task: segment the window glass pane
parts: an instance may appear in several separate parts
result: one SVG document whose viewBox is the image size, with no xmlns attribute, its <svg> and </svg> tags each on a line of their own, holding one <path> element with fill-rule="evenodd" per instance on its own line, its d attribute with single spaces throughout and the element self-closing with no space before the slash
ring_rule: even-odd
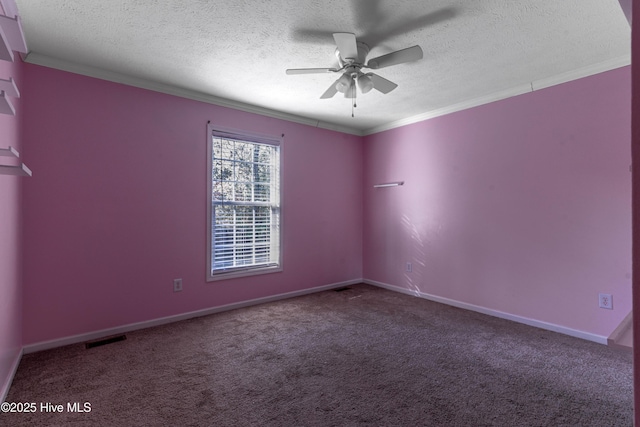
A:
<svg viewBox="0 0 640 427">
<path fill-rule="evenodd" d="M 236 180 L 242 182 L 251 182 L 253 178 L 253 164 L 251 163 L 241 162 L 236 164 L 236 169 L 237 173 Z"/>
<path fill-rule="evenodd" d="M 213 182 L 215 182 L 222 179 L 221 165 L 221 161 L 214 159 L 212 162 L 212 178 Z"/>
<path fill-rule="evenodd" d="M 233 159 L 234 141 L 227 140 L 225 139 L 221 139 L 220 142 L 220 152 L 218 156 L 217 155 L 218 158 L 229 159 Z"/>
<path fill-rule="evenodd" d="M 260 184 L 255 184 L 254 189 L 254 199 L 255 201 L 264 202 L 269 202 L 270 200 L 270 185 Z"/>
<path fill-rule="evenodd" d="M 235 183 L 235 196 L 234 201 L 251 201 L 252 199 L 251 184 L 243 183 Z"/>
<path fill-rule="evenodd" d="M 253 147 L 255 144 L 236 142 L 235 156 L 235 160 L 243 162 L 253 162 Z"/>
<path fill-rule="evenodd" d="M 267 183 L 270 182 L 271 178 L 271 169 L 270 165 L 258 164 L 255 168 L 255 176 L 254 181 L 259 182 Z"/>
<path fill-rule="evenodd" d="M 220 182 L 213 182 L 212 187 L 212 200 L 216 201 L 220 201 L 223 200 L 223 184 Z"/>
<path fill-rule="evenodd" d="M 222 140 L 218 138 L 213 137 L 212 140 L 212 155 L 214 159 L 217 158 L 221 158 L 222 156 Z"/>
<path fill-rule="evenodd" d="M 233 182 L 214 182 L 212 186 L 212 197 L 214 201 L 229 201 L 234 199 L 234 186 Z"/>
<path fill-rule="evenodd" d="M 261 145 L 257 147 L 257 152 L 256 156 L 257 158 L 257 162 L 268 164 L 272 163 L 271 162 L 271 157 L 273 149 L 273 147 L 271 146 L 265 145 Z"/>
<path fill-rule="evenodd" d="M 216 159 L 216 166 L 220 169 L 216 173 L 216 178 L 214 179 L 226 181 L 234 180 L 234 162 L 226 160 L 220 160 Z"/>
</svg>

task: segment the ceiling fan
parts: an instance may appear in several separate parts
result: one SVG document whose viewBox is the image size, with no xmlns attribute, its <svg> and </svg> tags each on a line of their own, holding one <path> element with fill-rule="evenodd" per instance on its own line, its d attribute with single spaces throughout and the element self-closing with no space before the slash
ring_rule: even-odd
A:
<svg viewBox="0 0 640 427">
<path fill-rule="evenodd" d="M 365 43 L 357 41 L 355 35 L 351 33 L 334 33 L 333 35 L 337 48 L 335 53 L 338 59 L 339 68 L 315 68 L 287 69 L 285 73 L 289 75 L 302 74 L 329 73 L 342 73 L 340 77 L 321 95 L 321 99 L 331 98 L 338 92 L 343 93 L 346 98 L 356 98 L 356 84 L 363 94 L 375 89 L 386 95 L 396 88 L 396 84 L 372 72 L 363 73 L 361 69 L 379 69 L 416 60 L 423 59 L 423 50 L 417 45 L 396 51 L 365 61 L 370 49 Z"/>
</svg>

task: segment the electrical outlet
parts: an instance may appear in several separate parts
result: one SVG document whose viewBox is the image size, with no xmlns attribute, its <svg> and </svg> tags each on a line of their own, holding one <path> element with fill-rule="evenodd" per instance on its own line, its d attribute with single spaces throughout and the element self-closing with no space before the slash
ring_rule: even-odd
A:
<svg viewBox="0 0 640 427">
<path fill-rule="evenodd" d="M 613 309 L 613 305 L 612 296 L 611 294 L 605 294 L 601 293 L 600 295 L 599 293 L 599 306 L 600 308 L 609 309 Z"/>
<path fill-rule="evenodd" d="M 177 278 L 179 279 L 174 279 L 173 284 L 173 288 L 174 292 L 178 292 L 182 291 L 183 287 L 182 280 L 181 278 Z"/>
<path fill-rule="evenodd" d="M 412 264 L 411 262 L 407 262 L 406 265 L 406 272 L 412 272 Z"/>
</svg>

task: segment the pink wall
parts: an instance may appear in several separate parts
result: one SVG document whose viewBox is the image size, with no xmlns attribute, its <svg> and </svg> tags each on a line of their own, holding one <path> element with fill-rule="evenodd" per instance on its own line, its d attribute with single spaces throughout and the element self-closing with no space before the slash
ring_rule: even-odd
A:
<svg viewBox="0 0 640 427">
<path fill-rule="evenodd" d="M 606 337 L 631 309 L 629 106 L 630 69 L 621 69 L 465 111 L 362 138 L 242 112 L 32 65 L 25 64 L 25 155 L 35 174 L 24 186 L 24 345 L 361 277 Z M 205 128 L 207 119 L 225 126 L 285 136 L 284 163 L 285 272 L 218 283 L 205 283 Z M 597 308 L 598 292 L 614 294 L 615 311 Z M 406 180 L 404 187 L 373 190 L 373 183 Z M 172 278 L 183 277 L 185 291 L 172 293 Z M 413 263 L 413 273 L 403 271 L 408 260 Z"/>
<path fill-rule="evenodd" d="M 364 278 L 605 337 L 611 333 L 631 310 L 631 268 L 630 71 L 628 67 L 366 137 L 364 148 Z M 614 311 L 598 308 L 599 292 L 614 294 Z M 373 189 L 374 183 L 405 180 L 403 187 Z M 413 263 L 413 273 L 405 272 L 406 261 Z"/>
<path fill-rule="evenodd" d="M 8 389 L 8 381 L 22 348 L 21 333 L 22 311 L 22 299 L 20 237 L 21 233 L 21 207 L 20 198 L 22 181 L 27 178 L 5 175 L 0 175 L 0 401 L 4 391 Z M 23 115 L 20 99 L 10 98 L 16 109 L 16 116 L 0 115 L 0 148 L 11 146 L 20 151 L 22 147 L 20 133 L 20 122 Z M 13 77 L 20 89 L 22 85 L 22 62 L 18 59 L 13 63 L 0 60 L 0 78 L 5 79 Z M 19 161 L 6 157 L 0 157 L 3 164 L 17 165 Z"/>
<path fill-rule="evenodd" d="M 25 152 L 35 176 L 24 186 L 24 301 L 24 345 L 251 299 L 361 278 L 362 256 L 361 138 L 207 104 L 33 65 L 25 64 L 25 114 L 30 120 L 24 130 Z M 206 179 L 206 120 L 224 126 L 273 135 L 285 134 L 283 153 L 283 196 L 284 272 L 211 283 L 205 282 Z M 184 292 L 172 292 L 173 278 L 183 277 Z"/>
</svg>

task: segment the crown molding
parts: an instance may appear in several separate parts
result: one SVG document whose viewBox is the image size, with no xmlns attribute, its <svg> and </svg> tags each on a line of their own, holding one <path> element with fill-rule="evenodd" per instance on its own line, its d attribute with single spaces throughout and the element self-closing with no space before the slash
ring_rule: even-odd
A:
<svg viewBox="0 0 640 427">
<path fill-rule="evenodd" d="M 568 82 L 615 69 L 630 65 L 631 63 L 631 54 L 573 70 L 546 78 L 537 80 L 480 97 L 467 100 L 452 105 L 437 109 L 368 129 L 363 132 L 365 136 L 385 131 L 456 112 L 501 100 Z"/>
<path fill-rule="evenodd" d="M 586 77 L 630 65 L 631 61 L 631 54 L 627 55 L 534 81 L 437 109 L 428 111 L 420 114 L 367 129 L 361 130 L 328 122 L 324 122 L 310 118 L 252 105 L 165 84 L 67 61 L 34 52 L 30 52 L 24 59 L 28 63 L 47 67 L 82 75 L 167 94 L 238 110 L 324 129 L 359 136 L 370 135 L 490 103 Z"/>
<path fill-rule="evenodd" d="M 552 76 L 547 78 L 536 80 L 531 83 L 533 90 L 538 90 L 590 76 L 609 71 L 626 66 L 631 65 L 631 54 L 620 57 L 614 58 L 606 61 L 594 64 L 563 73 Z"/>
<path fill-rule="evenodd" d="M 23 60 L 28 63 L 113 82 L 202 102 L 233 109 L 297 123 L 310 126 L 359 136 L 363 135 L 361 130 L 356 129 L 283 112 L 210 95 L 204 93 L 157 82 L 80 64 L 52 57 L 35 52 L 30 52 Z"/>
<path fill-rule="evenodd" d="M 525 84 L 494 93 L 481 97 L 471 99 L 455 104 L 423 113 L 403 119 L 387 123 L 383 125 L 368 129 L 363 132 L 365 136 L 374 134 L 423 121 L 445 115 L 508 98 L 526 93 L 532 91 L 530 84 Z"/>
</svg>

